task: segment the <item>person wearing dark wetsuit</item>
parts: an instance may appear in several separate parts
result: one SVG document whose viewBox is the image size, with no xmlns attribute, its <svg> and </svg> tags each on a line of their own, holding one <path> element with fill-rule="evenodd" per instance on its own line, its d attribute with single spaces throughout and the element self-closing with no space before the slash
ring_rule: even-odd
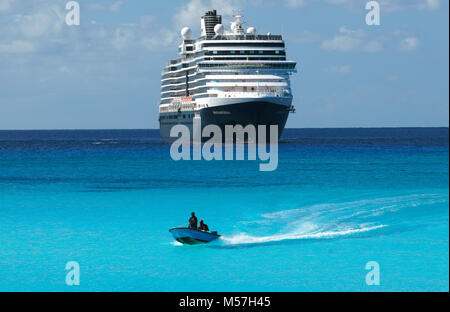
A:
<svg viewBox="0 0 450 312">
<path fill-rule="evenodd" d="M 191 213 L 191 219 L 190 217 L 188 227 L 193 229 L 197 229 L 197 217 L 196 217 L 194 212 Z"/>
<path fill-rule="evenodd" d="M 203 220 L 200 220 L 200 224 L 198 228 L 198 230 L 204 231 L 208 232 L 209 230 L 208 226 L 205 224 Z"/>
</svg>

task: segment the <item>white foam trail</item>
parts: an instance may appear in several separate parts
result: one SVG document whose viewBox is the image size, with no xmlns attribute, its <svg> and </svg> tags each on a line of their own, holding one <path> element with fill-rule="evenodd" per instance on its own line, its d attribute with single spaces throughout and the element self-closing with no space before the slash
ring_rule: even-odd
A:
<svg viewBox="0 0 450 312">
<path fill-rule="evenodd" d="M 261 243 L 274 242 L 286 240 L 311 239 L 326 239 L 349 235 L 366 232 L 386 227 L 386 225 L 379 225 L 370 227 L 355 229 L 350 229 L 338 231 L 328 231 L 308 234 L 300 233 L 293 232 L 285 234 L 273 235 L 257 237 L 248 235 L 244 233 L 240 234 L 230 237 L 222 237 L 223 241 L 228 244 L 250 244 Z"/>
<path fill-rule="evenodd" d="M 300 207 L 296 209 L 282 210 L 261 215 L 262 220 L 246 221 L 241 223 L 256 229 L 260 228 L 264 230 L 271 227 L 278 230 L 278 234 L 259 236 L 254 236 L 247 233 L 242 233 L 229 237 L 223 237 L 222 242 L 229 244 L 248 244 L 272 242 L 287 240 L 310 239 L 325 239 L 367 232 L 382 228 L 389 225 L 376 225 L 385 223 L 382 216 L 386 214 L 389 220 L 395 224 L 397 220 L 403 221 L 403 214 L 408 212 L 408 209 L 431 204 L 448 203 L 448 194 L 413 194 L 400 196 L 385 197 L 347 202 L 318 204 Z"/>
<path fill-rule="evenodd" d="M 439 203 L 444 203 L 448 202 L 448 195 L 438 194 L 414 194 L 402 196 L 369 199 L 349 202 L 337 203 L 330 203 L 307 206 L 295 209 L 286 210 L 263 214 L 262 217 L 265 218 L 264 222 L 269 222 L 274 219 L 289 219 L 307 216 L 311 218 L 312 213 L 317 214 L 314 217 L 324 214 L 330 215 L 330 213 L 336 214 L 356 210 L 351 216 L 343 216 L 346 218 L 359 215 L 378 216 L 388 211 L 393 212 L 403 209 L 425 205 Z"/>
</svg>

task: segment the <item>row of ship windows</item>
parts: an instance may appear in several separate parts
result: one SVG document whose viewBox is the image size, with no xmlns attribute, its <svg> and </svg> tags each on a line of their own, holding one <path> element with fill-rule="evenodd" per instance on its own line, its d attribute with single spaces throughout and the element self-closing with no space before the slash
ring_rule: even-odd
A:
<svg viewBox="0 0 450 312">
<path fill-rule="evenodd" d="M 282 43 L 253 43 L 249 44 L 237 43 L 204 43 L 202 46 L 203 48 L 208 47 L 260 47 L 267 47 L 284 48 L 286 44 Z M 193 47 L 191 46 L 186 46 L 186 50 L 187 52 L 191 52 L 193 51 Z M 179 48 L 179 52 L 183 52 L 181 48 Z"/>
<path fill-rule="evenodd" d="M 233 47 L 231 46 L 238 47 L 247 47 L 245 46 L 252 47 L 285 47 L 285 43 L 260 43 L 262 42 L 256 43 L 245 43 L 233 42 L 230 42 L 226 43 L 203 43 L 202 47 Z"/>
<path fill-rule="evenodd" d="M 244 50 L 236 51 L 233 50 L 229 51 L 209 51 L 204 54 L 207 55 L 232 55 L 236 54 L 251 55 L 257 54 L 266 55 L 286 55 L 285 51 L 276 50 L 276 51 L 271 50 L 265 51 L 261 50 L 257 51 L 253 50 Z"/>
<path fill-rule="evenodd" d="M 185 85 L 186 83 L 186 77 L 184 76 L 180 76 L 179 78 L 166 81 L 162 83 L 161 87 L 174 87 L 171 85 L 180 84 Z M 250 80 L 242 79 L 238 80 L 234 79 L 221 79 L 219 80 L 215 79 L 211 79 L 210 82 L 255 82 L 254 78 Z M 205 79 L 205 75 L 200 75 L 202 76 L 198 76 L 190 77 L 188 83 L 191 85 L 195 83 L 202 82 L 197 80 L 199 80 Z M 238 73 L 234 73 L 235 76 L 241 75 L 242 76 L 256 74 L 253 72 L 240 72 Z M 275 79 L 264 79 L 264 82 L 282 82 L 286 80 L 280 79 L 281 80 Z M 220 77 L 220 74 L 216 74 L 219 75 Z"/>
<path fill-rule="evenodd" d="M 215 98 L 219 96 L 216 94 L 210 94 L 202 93 L 204 94 L 195 95 L 191 94 L 188 96 L 193 96 L 197 99 L 202 98 Z M 161 97 L 161 104 L 170 104 L 174 97 L 174 96 L 167 98 L 167 96 L 165 97 Z"/>
<path fill-rule="evenodd" d="M 174 84 L 178 82 L 185 82 L 186 80 L 186 73 L 180 73 L 177 75 L 178 74 L 172 75 L 164 75 L 163 74 L 162 79 L 172 78 L 172 79 L 165 81 L 169 84 Z M 202 79 L 206 77 L 205 73 L 194 74 L 196 73 L 192 70 L 188 70 L 189 79 L 191 80 L 195 80 Z M 250 69 L 248 70 L 250 71 L 243 71 L 232 73 L 216 73 L 213 75 L 243 75 L 247 74 L 249 75 L 253 75 L 256 73 Z"/>
<path fill-rule="evenodd" d="M 222 51 L 218 51 L 214 50 L 216 51 L 203 51 L 199 53 L 198 53 L 193 57 L 197 57 L 203 55 L 233 55 L 237 54 L 250 55 L 260 54 L 261 55 L 286 55 L 286 52 L 283 50 L 242 50 L 238 51 L 232 50 Z M 176 59 L 178 60 L 174 60 L 170 61 L 171 64 L 175 64 L 181 61 L 180 59 Z"/>
<path fill-rule="evenodd" d="M 253 68 L 265 68 L 272 69 L 270 68 L 277 69 L 294 69 L 296 65 L 295 63 L 272 63 L 264 64 L 266 63 L 256 64 L 249 63 L 233 64 L 208 64 L 200 63 L 198 68 Z"/>
<path fill-rule="evenodd" d="M 184 49 L 186 50 L 184 51 L 191 52 L 193 51 L 193 47 L 192 46 L 188 46 Z M 183 52 L 183 50 L 180 46 L 178 49 L 178 52 Z"/>
<path fill-rule="evenodd" d="M 161 99 L 169 98 L 173 96 L 172 95 L 173 93 L 181 95 L 184 95 L 186 92 L 187 91 L 182 89 L 180 90 L 175 90 L 170 93 L 164 94 L 161 97 Z M 208 90 L 205 88 L 200 88 L 199 90 L 193 91 L 194 90 L 189 91 L 189 95 L 192 96 L 196 94 L 200 94 L 205 92 Z"/>
<path fill-rule="evenodd" d="M 211 79 L 211 78 L 207 80 L 197 81 L 197 77 L 196 79 L 191 81 L 187 81 L 190 87 L 191 86 L 198 84 L 199 85 L 205 85 L 208 83 L 243 83 L 250 82 L 248 83 L 255 82 L 283 82 L 287 80 L 285 79 L 234 79 Z M 180 82 L 181 85 L 186 85 L 186 81 L 185 79 Z M 163 85 L 162 87 L 175 87 L 173 86 Z M 246 75 L 241 75 L 244 76 Z"/>
<path fill-rule="evenodd" d="M 208 56 L 215 55 L 237 55 L 235 54 L 244 55 L 256 55 L 254 54 L 263 55 L 279 55 L 284 56 L 286 55 L 285 51 L 265 51 L 259 50 L 261 51 L 214 51 L 206 52 L 205 55 L 210 55 Z M 189 63 L 184 63 L 180 66 L 174 66 L 170 67 L 170 71 L 175 71 L 184 68 L 186 68 L 194 66 L 197 62 L 198 61 L 194 61 Z M 286 60 L 279 58 L 281 59 L 261 58 L 262 59 L 254 58 L 250 59 L 253 60 Z M 229 60 L 228 58 L 225 58 L 221 60 Z M 204 60 L 211 60 L 211 58 L 208 58 Z M 218 58 L 214 58 L 218 60 L 220 59 Z M 234 59 L 232 58 L 229 59 L 232 60 Z M 247 59 L 242 59 L 245 60 Z"/>
<path fill-rule="evenodd" d="M 277 79 L 267 79 L 251 80 L 247 80 L 243 79 L 239 80 L 224 79 L 222 80 L 212 80 L 208 81 L 192 82 L 193 83 L 188 82 L 189 89 L 201 86 L 206 86 L 208 82 L 209 83 L 252 83 L 256 82 L 263 83 L 269 83 L 273 82 L 280 83 L 284 82 L 287 80 Z M 185 82 L 178 86 L 162 86 L 162 92 L 169 91 L 178 91 L 185 90 L 186 82 Z"/>
<path fill-rule="evenodd" d="M 210 64 L 198 63 L 199 68 L 236 68 L 234 69 L 248 68 L 248 69 L 252 68 L 271 69 L 269 68 L 278 69 L 294 69 L 296 65 L 295 63 L 287 63 L 289 64 L 283 63 L 262 63 L 258 64 L 250 63 L 240 63 L 218 64 Z M 163 74 L 162 79 L 168 78 L 171 77 L 170 72 Z M 182 67 L 186 67 L 184 65 L 188 66 L 184 63 Z M 177 76 L 172 76 L 175 77 Z"/>
<path fill-rule="evenodd" d="M 212 39 L 217 40 L 276 40 L 280 41 L 283 40 L 282 36 L 280 35 L 250 35 L 248 34 L 238 35 L 232 34 L 234 35 L 216 35 L 212 37 L 214 38 L 209 38 L 210 41 Z M 206 39 L 207 37 L 208 36 L 203 36 L 196 40 L 190 39 L 184 40 L 185 45 L 186 44 L 195 44 L 195 43 Z"/>
<path fill-rule="evenodd" d="M 173 79 L 163 82 L 163 85 L 169 84 L 173 84 L 182 83 L 186 81 L 186 76 L 183 72 L 183 75 L 173 76 Z M 190 81 L 193 81 L 205 78 L 205 75 L 196 75 L 192 76 L 192 74 L 189 78 Z M 167 76 L 166 78 L 168 78 Z"/>
<path fill-rule="evenodd" d="M 203 60 L 207 61 L 211 61 L 215 60 L 220 61 L 231 60 L 229 61 L 238 60 L 257 61 L 285 61 L 286 59 L 286 57 L 266 57 L 262 58 L 258 57 L 236 57 L 232 58 L 228 57 L 215 57 L 211 58 L 207 57 Z"/>
<path fill-rule="evenodd" d="M 167 116 L 161 116 L 160 118 L 161 120 L 168 119 L 178 119 L 178 115 L 169 115 Z M 182 116 L 184 119 L 189 118 L 193 118 L 194 116 L 194 114 L 183 114 Z"/>
<path fill-rule="evenodd" d="M 173 94 L 177 94 L 181 95 L 186 94 L 186 90 L 184 89 L 179 89 L 175 90 L 170 90 L 170 92 L 168 93 L 163 94 L 160 99 L 164 99 L 173 97 Z M 190 96 L 192 96 L 198 93 L 203 93 L 207 90 L 204 88 L 200 88 L 199 90 L 193 91 L 195 90 L 190 90 L 189 93 Z M 244 87 L 244 91 L 254 91 L 258 90 L 258 87 L 251 86 L 253 87 Z"/>
</svg>

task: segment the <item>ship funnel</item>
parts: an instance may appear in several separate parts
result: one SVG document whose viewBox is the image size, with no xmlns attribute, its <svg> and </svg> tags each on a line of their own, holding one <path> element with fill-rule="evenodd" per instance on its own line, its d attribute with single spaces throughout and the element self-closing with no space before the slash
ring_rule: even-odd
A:
<svg viewBox="0 0 450 312">
<path fill-rule="evenodd" d="M 202 36 L 211 37 L 212 37 L 216 34 L 214 29 L 216 25 L 221 24 L 222 24 L 222 17 L 221 15 L 217 15 L 217 10 L 212 10 L 214 11 L 209 11 L 202 17 L 201 24 Z"/>
</svg>

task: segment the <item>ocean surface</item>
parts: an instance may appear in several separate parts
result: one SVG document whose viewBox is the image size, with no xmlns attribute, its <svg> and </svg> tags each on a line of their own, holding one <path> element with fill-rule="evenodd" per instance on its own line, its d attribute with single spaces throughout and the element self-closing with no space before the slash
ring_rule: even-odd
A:
<svg viewBox="0 0 450 312">
<path fill-rule="evenodd" d="M 162 142 L 156 130 L 79 131 L 0 131 L 0 291 L 449 291 L 449 128 L 407 128 L 398 129 L 286 129 L 280 144 L 278 170 L 271 172 L 259 172 L 259 161 L 173 161 L 170 156 L 170 145 Z M 176 243 L 168 231 L 172 227 L 186 225 L 192 210 L 223 238 L 209 245 L 186 246 Z M 80 265 L 80 286 L 66 286 L 66 264 L 74 260 Z M 370 260 L 379 263 L 380 285 L 367 285 L 366 276 L 371 270 L 365 267 Z"/>
</svg>

